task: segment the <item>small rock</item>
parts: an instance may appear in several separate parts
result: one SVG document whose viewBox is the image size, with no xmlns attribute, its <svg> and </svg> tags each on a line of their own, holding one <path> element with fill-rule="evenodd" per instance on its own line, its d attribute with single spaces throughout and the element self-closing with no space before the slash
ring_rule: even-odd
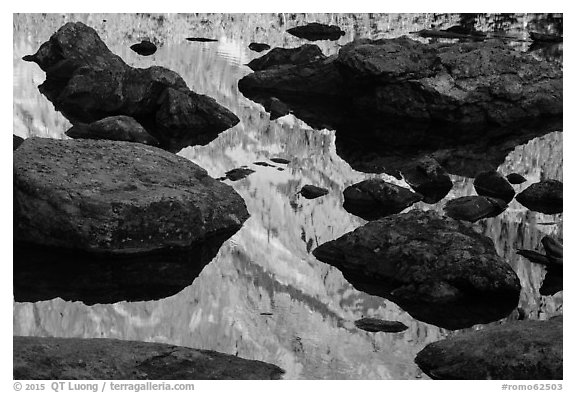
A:
<svg viewBox="0 0 576 393">
<path fill-rule="evenodd" d="M 407 189 L 385 181 L 381 179 L 373 178 L 375 179 L 368 179 L 348 187 L 344 191 L 344 206 L 345 210 L 366 220 L 374 220 L 392 214 L 398 213 L 415 203 L 422 200 L 422 196 Z"/>
<path fill-rule="evenodd" d="M 476 192 L 480 195 L 500 199 L 507 203 L 511 201 L 514 198 L 515 192 L 513 188 L 507 180 L 499 173 L 495 171 L 489 171 L 478 174 L 474 181 L 474 185 Z"/>
<path fill-rule="evenodd" d="M 151 135 L 132 117 L 120 115 L 108 117 L 89 124 L 77 124 L 66 131 L 66 135 L 75 139 L 100 139 L 135 142 L 141 143 L 154 146 L 159 146 L 158 140 Z"/>
<path fill-rule="evenodd" d="M 526 181 L 526 179 L 521 175 L 517 173 L 512 173 L 506 176 L 506 178 L 510 184 L 520 184 Z"/>
<path fill-rule="evenodd" d="M 255 165 L 267 167 L 275 167 L 275 166 L 270 164 L 266 162 L 261 162 L 260 161 L 252 163 Z"/>
<path fill-rule="evenodd" d="M 266 54 L 249 62 L 248 67 L 255 71 L 263 70 L 280 65 L 293 65 L 304 64 L 319 60 L 325 59 L 326 57 L 317 45 L 308 44 L 295 48 L 275 48 Z"/>
<path fill-rule="evenodd" d="M 141 43 L 135 44 L 129 47 L 132 49 L 132 50 L 142 56 L 149 56 L 155 53 L 157 49 L 156 45 L 149 41 L 145 40 L 144 39 Z"/>
<path fill-rule="evenodd" d="M 430 204 L 436 203 L 446 196 L 453 186 L 452 182 L 448 174 L 440 164 L 433 158 L 427 156 L 415 162 L 401 171 L 402 175 L 407 183 L 418 193 L 424 196 L 423 201 Z"/>
<path fill-rule="evenodd" d="M 508 206 L 503 200 L 484 196 L 468 196 L 454 199 L 447 202 L 444 208 L 444 210 L 448 216 L 454 219 L 474 222 L 484 218 L 494 217 L 503 212 Z"/>
<path fill-rule="evenodd" d="M 290 160 L 282 158 L 274 157 L 276 158 L 271 158 L 270 161 L 281 164 L 287 164 L 291 162 Z"/>
<path fill-rule="evenodd" d="M 255 172 L 255 171 L 248 168 L 235 168 L 225 173 L 226 177 L 227 178 L 232 181 L 235 181 L 240 180 Z"/>
<path fill-rule="evenodd" d="M 24 141 L 24 139 L 18 136 L 14 135 L 13 136 L 13 150 L 16 150 Z"/>
<path fill-rule="evenodd" d="M 216 42 L 219 40 L 215 39 L 199 37 L 189 37 L 191 38 L 186 38 L 187 41 L 196 42 Z"/>
<path fill-rule="evenodd" d="M 400 322 L 396 321 L 388 321 L 375 318 L 363 318 L 354 322 L 354 323 L 357 328 L 370 332 L 387 332 L 392 333 L 401 332 L 409 328 L 406 325 Z"/>
<path fill-rule="evenodd" d="M 269 48 L 271 47 L 267 44 L 263 43 L 257 43 L 253 42 L 248 45 L 249 49 L 256 52 L 260 52 L 271 49 Z"/>
<path fill-rule="evenodd" d="M 319 187 L 312 185 L 306 185 L 301 189 L 300 193 L 304 198 L 309 199 L 314 199 L 325 195 L 329 192 L 327 189 Z"/>
<path fill-rule="evenodd" d="M 515 197 L 517 201 L 528 209 L 546 214 L 557 214 L 563 212 L 563 183 L 557 180 L 545 180 L 531 185 Z"/>
<path fill-rule="evenodd" d="M 287 32 L 297 37 L 306 39 L 310 41 L 325 40 L 337 40 L 345 34 L 338 26 L 321 24 L 314 22 L 309 24 L 288 29 Z"/>
<path fill-rule="evenodd" d="M 558 317 L 545 321 L 532 321 L 532 320 L 508 322 L 501 325 L 491 326 L 476 331 L 472 330 L 453 335 L 446 339 L 427 345 L 415 358 L 416 364 L 433 379 L 466 380 L 483 380 L 487 379 L 500 380 L 563 380 L 563 317 Z"/>
</svg>

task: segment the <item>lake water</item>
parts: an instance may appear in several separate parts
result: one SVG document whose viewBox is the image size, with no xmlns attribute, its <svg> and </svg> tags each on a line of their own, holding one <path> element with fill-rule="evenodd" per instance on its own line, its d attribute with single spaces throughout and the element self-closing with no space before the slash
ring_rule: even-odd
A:
<svg viewBox="0 0 576 393">
<path fill-rule="evenodd" d="M 240 123 L 205 146 L 189 147 L 177 153 L 206 169 L 212 177 L 221 177 L 228 170 L 245 165 L 256 171 L 241 181 L 228 182 L 244 199 L 251 215 L 240 231 L 223 244 L 217 256 L 189 286 L 174 296 L 155 301 L 87 305 L 58 298 L 34 303 L 15 302 L 13 308 L 14 335 L 69 337 L 102 337 L 167 343 L 216 351 L 273 363 L 286 370 L 286 379 L 405 379 L 426 378 L 412 359 L 425 345 L 456 333 L 416 320 L 391 301 L 356 291 L 336 269 L 315 259 L 311 250 L 366 223 L 342 208 L 344 187 L 375 175 L 356 171 L 336 153 L 337 131 L 315 130 L 291 114 L 272 121 L 262 106 L 244 97 L 237 89 L 238 80 L 252 71 L 244 64 L 261 55 L 247 49 L 250 42 L 265 42 L 274 47 L 296 47 L 308 42 L 285 33 L 285 29 L 311 21 L 338 25 L 347 33 L 338 41 L 316 41 L 325 54 L 336 54 L 339 46 L 356 38 L 392 38 L 425 28 L 446 28 L 460 22 L 460 15 L 432 14 L 385 15 L 371 14 L 214 14 L 210 15 L 88 14 L 14 15 L 14 133 L 25 138 L 35 136 L 63 139 L 70 124 L 37 89 L 45 76 L 36 64 L 24 62 L 20 57 L 33 53 L 66 21 L 81 21 L 96 29 L 109 48 L 134 67 L 161 65 L 179 73 L 193 91 L 211 96 L 240 117 Z M 562 312 L 563 293 L 543 297 L 538 293 L 544 277 L 544 269 L 515 254 L 516 248 L 537 249 L 544 234 L 562 237 L 562 216 L 530 212 L 514 200 L 503 214 L 474 224 L 494 241 L 498 253 L 508 261 L 520 278 L 522 289 L 519 307 L 529 319 L 546 319 Z M 520 172 L 529 181 L 514 188 L 518 192 L 541 179 L 562 179 L 562 132 L 560 128 L 517 145 L 513 143 L 497 169 L 502 173 Z M 477 29 L 485 31 L 504 31 L 526 40 L 529 31 L 553 31 L 559 27 L 557 19 L 523 15 L 481 15 L 472 19 Z M 353 321 L 367 316 L 400 321 L 410 327 L 402 333 L 369 333 L 355 328 Z M 410 208 L 431 209 L 441 212 L 446 200 L 475 193 L 472 178 L 451 175 L 455 187 L 437 205 L 418 204 Z M 145 36 L 158 44 L 158 51 L 152 56 L 142 58 L 128 48 Z M 330 194 L 315 200 L 307 200 L 295 195 L 305 183 L 329 188 Z M 282 156 L 292 162 L 265 168 L 252 163 Z M 562 61 L 561 54 L 537 50 L 534 55 Z M 211 43 L 188 42 L 185 37 L 205 37 L 219 40 Z M 383 179 L 408 187 L 404 182 L 382 173 Z M 517 50 L 528 50 L 528 42 L 515 42 Z M 518 319 L 517 310 L 506 319 Z"/>
</svg>

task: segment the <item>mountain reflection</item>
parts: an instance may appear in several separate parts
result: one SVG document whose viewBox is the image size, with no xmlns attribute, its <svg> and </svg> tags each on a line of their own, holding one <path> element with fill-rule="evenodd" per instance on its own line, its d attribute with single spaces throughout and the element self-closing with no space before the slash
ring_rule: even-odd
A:
<svg viewBox="0 0 576 393">
<path fill-rule="evenodd" d="M 347 33 L 338 42 L 317 42 L 325 54 L 335 54 L 339 45 L 359 37 L 379 38 L 394 37 L 424 28 L 445 28 L 459 22 L 460 15 L 294 14 L 244 14 L 180 15 L 110 14 L 46 15 L 14 15 L 14 134 L 24 137 L 35 136 L 63 138 L 69 124 L 37 90 L 44 77 L 38 67 L 20 60 L 23 54 L 33 53 L 64 22 L 77 19 L 95 28 L 112 51 L 132 66 L 162 65 L 179 73 L 194 92 L 210 95 L 237 115 L 242 121 L 206 146 L 187 147 L 178 154 L 205 168 L 212 177 L 219 177 L 231 169 L 245 165 L 256 172 L 238 182 L 227 182 L 244 198 L 251 216 L 242 229 L 225 243 L 192 284 L 172 296 L 160 300 L 88 305 L 60 299 L 14 303 L 13 325 L 15 335 L 74 337 L 105 337 L 160 342 L 214 350 L 275 364 L 286 370 L 285 378 L 330 379 L 404 379 L 425 378 L 412 360 L 425 345 L 453 333 L 416 320 L 392 302 L 354 290 L 337 269 L 316 260 L 309 251 L 364 224 L 363 220 L 346 212 L 342 206 L 344 188 L 373 175 L 408 188 L 404 182 L 386 174 L 375 175 L 355 171 L 337 152 L 338 131 L 316 130 L 292 114 L 272 121 L 262 106 L 244 97 L 237 89 L 238 80 L 251 71 L 243 64 L 260 55 L 248 50 L 249 42 L 265 42 L 272 46 L 295 47 L 305 42 L 284 32 L 288 28 L 311 21 L 338 25 Z M 530 319 L 545 319 L 562 311 L 562 291 L 547 297 L 538 293 L 546 271 L 516 254 L 516 248 L 537 249 L 541 238 L 547 234 L 563 238 L 562 214 L 552 216 L 528 211 L 514 200 L 502 215 L 475 223 L 476 228 L 494 240 L 497 252 L 511 264 L 523 284 L 519 307 Z M 562 132 L 554 132 L 531 139 L 511 142 L 494 163 L 502 174 L 517 172 L 529 181 L 513 187 L 518 193 L 532 183 L 547 178 L 562 180 Z M 410 327 L 402 333 L 369 333 L 356 329 L 352 322 L 365 316 L 399 321 Z M 410 208 L 442 210 L 446 200 L 475 193 L 472 178 L 451 174 L 454 186 L 447 196 L 435 205 L 419 203 Z M 147 58 L 139 57 L 128 48 L 145 35 L 159 45 L 157 53 Z M 327 188 L 329 194 L 315 200 L 307 200 L 296 194 L 305 183 Z M 528 37 L 523 24 L 529 16 L 499 22 L 507 31 Z M 495 28 L 489 16 L 476 16 L 476 29 Z M 212 37 L 219 40 L 213 43 L 187 42 L 185 37 Z M 288 165 L 270 163 L 271 157 L 289 158 Z M 274 164 L 269 167 L 254 165 L 258 161 Z"/>
</svg>

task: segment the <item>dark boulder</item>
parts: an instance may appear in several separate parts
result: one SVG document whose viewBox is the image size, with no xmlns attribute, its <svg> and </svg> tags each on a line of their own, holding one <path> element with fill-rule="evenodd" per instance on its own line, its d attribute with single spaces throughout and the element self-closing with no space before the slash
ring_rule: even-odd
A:
<svg viewBox="0 0 576 393">
<path fill-rule="evenodd" d="M 428 375 L 434 379 L 465 380 L 559 380 L 563 379 L 563 317 L 557 317 L 547 321 L 516 321 L 453 335 L 446 339 L 427 345 L 415 358 L 416 364 Z"/>
<path fill-rule="evenodd" d="M 266 54 L 249 62 L 248 65 L 253 71 L 258 71 L 267 69 L 282 65 L 295 65 L 304 64 L 321 60 L 326 58 L 318 46 L 310 44 L 306 44 L 296 48 L 275 48 Z"/>
<path fill-rule="evenodd" d="M 303 26 L 298 26 L 287 30 L 288 33 L 297 37 L 306 39 L 310 41 L 327 40 L 337 40 L 346 33 L 340 29 L 340 27 L 332 25 L 327 25 L 319 23 L 314 22 Z"/>
<path fill-rule="evenodd" d="M 270 113 L 270 119 L 273 120 L 289 114 L 290 110 L 289 106 L 284 103 L 276 97 L 271 97 L 267 109 L 265 105 L 265 107 Z"/>
<path fill-rule="evenodd" d="M 325 195 L 328 194 L 328 190 L 324 188 L 312 185 L 304 185 L 300 191 L 300 193 L 304 198 L 309 199 L 314 199 Z"/>
<path fill-rule="evenodd" d="M 534 32 L 529 32 L 529 35 L 531 39 L 535 42 L 546 43 L 550 44 L 563 42 L 563 36 L 554 34 L 549 34 Z"/>
<path fill-rule="evenodd" d="M 499 173 L 495 171 L 487 171 L 477 175 L 474 181 L 474 187 L 479 196 L 480 195 L 500 199 L 507 203 L 513 199 L 515 195 L 515 191 L 508 181 Z"/>
<path fill-rule="evenodd" d="M 133 50 L 133 51 L 142 56 L 149 56 L 155 53 L 157 49 L 156 45 L 149 41 L 145 40 L 142 41 L 142 42 L 135 44 L 129 47 Z"/>
<path fill-rule="evenodd" d="M 253 42 L 249 44 L 248 48 L 253 51 L 257 52 L 261 52 L 270 49 L 270 45 L 263 43 L 257 43 Z"/>
<path fill-rule="evenodd" d="M 249 216 L 243 199 L 230 187 L 209 177 L 205 170 L 186 159 L 151 146 L 128 142 L 85 140 L 58 140 L 29 137 L 14 153 L 14 240 L 23 242 L 102 254 L 125 255 L 143 253 L 166 249 L 185 249 L 194 243 L 225 232 L 236 232 Z"/>
<path fill-rule="evenodd" d="M 75 139 L 100 139 L 135 142 L 146 144 L 154 146 L 159 146 L 158 140 L 152 136 L 133 118 L 126 116 L 112 116 L 94 122 L 89 124 L 76 124 L 66 131 L 66 135 Z"/>
<path fill-rule="evenodd" d="M 218 40 L 216 39 L 201 37 L 190 37 L 185 39 L 188 41 L 193 42 L 218 42 Z"/>
<path fill-rule="evenodd" d="M 144 69 L 134 68 L 128 65 L 118 56 L 112 53 L 94 30 L 80 22 L 70 22 L 61 27 L 49 40 L 41 45 L 36 54 L 25 56 L 24 60 L 37 63 L 46 73 L 46 80 L 38 88 L 71 123 L 90 123 L 109 116 L 122 115 L 133 117 L 152 135 L 160 141 L 162 147 L 174 151 L 193 144 L 205 144 L 216 138 L 219 133 L 237 124 L 239 120 L 233 113 L 221 106 L 212 98 L 192 92 L 177 73 L 162 67 L 155 66 Z"/>
<path fill-rule="evenodd" d="M 264 362 L 244 359 L 239 357 L 208 350 L 203 350 L 165 344 L 102 338 L 89 339 L 79 338 L 29 337 L 14 336 L 13 341 L 13 378 L 19 380 L 44 380 L 48 379 L 59 380 L 217 380 L 240 379 L 246 380 L 263 379 L 280 379 L 284 371 L 277 366 Z"/>
<path fill-rule="evenodd" d="M 544 180 L 542 181 L 531 185 L 516 196 L 516 200 L 521 204 L 530 210 L 548 214 L 557 214 L 563 212 L 563 183 L 557 180 Z"/>
<path fill-rule="evenodd" d="M 370 332 L 387 332 L 392 333 L 401 332 L 409 328 L 406 325 L 400 322 L 396 321 L 388 321 L 375 318 L 363 318 L 354 322 L 354 323 L 357 328 Z"/>
<path fill-rule="evenodd" d="M 313 255 L 321 261 L 337 267 L 354 287 L 369 294 L 384 297 L 396 303 L 416 319 L 448 329 L 459 329 L 481 323 L 488 323 L 505 317 L 517 306 L 521 289 L 519 279 L 511 267 L 496 252 L 492 240 L 478 233 L 468 224 L 443 217 L 432 211 L 411 210 L 407 213 L 399 214 L 373 221 L 337 239 L 321 245 L 313 251 Z"/>
<path fill-rule="evenodd" d="M 423 196 L 423 202 L 431 204 L 436 203 L 446 196 L 451 189 L 453 185 L 451 180 L 444 168 L 433 158 L 429 156 L 425 156 L 402 169 L 401 173 L 406 182 L 412 187 L 412 189 Z"/>
<path fill-rule="evenodd" d="M 368 179 L 350 186 L 344 190 L 344 208 L 349 212 L 366 220 L 374 220 L 392 214 L 398 213 L 417 202 L 422 200 L 422 196 L 404 188 L 377 178 Z"/>
<path fill-rule="evenodd" d="M 506 176 L 506 178 L 510 184 L 521 184 L 527 180 L 521 175 L 517 173 L 511 173 Z"/>
<path fill-rule="evenodd" d="M 18 136 L 14 135 L 13 136 L 13 150 L 16 150 L 24 141 L 24 139 Z"/>
<path fill-rule="evenodd" d="M 504 211 L 508 206 L 504 201 L 500 199 L 482 196 L 469 196 L 458 198 L 448 201 L 444 207 L 444 210 L 448 216 L 454 219 L 474 222 L 484 218 L 495 217 Z"/>
<path fill-rule="evenodd" d="M 243 167 L 237 168 L 236 168 L 226 172 L 224 177 L 232 181 L 237 181 L 245 178 L 249 175 L 255 172 L 254 170 L 248 168 Z"/>
<path fill-rule="evenodd" d="M 270 161 L 281 164 L 287 164 L 291 162 L 290 160 L 284 158 L 278 157 L 273 157 L 275 158 L 271 158 Z"/>
</svg>

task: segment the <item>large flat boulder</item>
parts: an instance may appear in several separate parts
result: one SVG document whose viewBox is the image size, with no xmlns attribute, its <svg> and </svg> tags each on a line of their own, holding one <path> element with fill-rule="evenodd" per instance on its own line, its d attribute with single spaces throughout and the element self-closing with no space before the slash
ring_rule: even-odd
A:
<svg viewBox="0 0 576 393">
<path fill-rule="evenodd" d="M 217 103 L 213 98 L 195 93 L 188 88 L 185 82 L 176 72 L 157 66 L 142 69 L 129 66 L 118 56 L 112 53 L 100 38 L 95 30 L 79 22 L 65 24 L 44 43 L 34 55 L 27 55 L 22 59 L 37 63 L 46 73 L 46 80 L 38 88 L 72 123 L 90 123 L 109 116 L 122 115 L 133 117 L 167 149 L 176 151 L 188 145 L 209 143 L 221 132 L 237 124 L 239 120 L 234 114 Z"/>
<path fill-rule="evenodd" d="M 357 288 L 370 294 L 384 297 L 396 303 L 416 319 L 450 329 L 459 329 L 479 323 L 486 323 L 505 317 L 517 306 L 520 292 L 520 282 L 514 271 L 496 252 L 492 240 L 476 232 L 470 225 L 441 216 L 432 211 L 413 210 L 407 213 L 394 215 L 371 222 L 337 239 L 321 245 L 313 251 L 314 257 L 341 270 L 348 281 Z"/>
<path fill-rule="evenodd" d="M 14 153 L 14 241 L 107 254 L 134 254 L 174 248 L 186 248 L 197 242 L 225 233 L 229 236 L 240 228 L 248 215 L 243 199 L 229 186 L 213 179 L 201 168 L 184 158 L 151 146 L 127 142 L 96 140 L 58 140 L 29 137 Z"/>
<path fill-rule="evenodd" d="M 516 321 L 488 327 L 478 331 L 468 331 L 428 345 L 417 355 L 415 361 L 426 374 L 435 379 L 471 380 L 488 379 L 511 380 L 552 380 L 563 379 L 563 317 L 557 317 L 547 321 Z"/>
<path fill-rule="evenodd" d="M 532 184 L 516 196 L 516 200 L 528 209 L 547 214 L 557 214 L 563 212 L 563 183 L 560 181 L 552 179 L 548 179 Z"/>
<path fill-rule="evenodd" d="M 13 378 L 20 380 L 180 380 L 280 379 L 284 371 L 275 365 L 208 350 L 202 350 L 164 344 L 99 338 L 95 339 L 36 337 L 17 337 L 13 337 Z"/>
</svg>

